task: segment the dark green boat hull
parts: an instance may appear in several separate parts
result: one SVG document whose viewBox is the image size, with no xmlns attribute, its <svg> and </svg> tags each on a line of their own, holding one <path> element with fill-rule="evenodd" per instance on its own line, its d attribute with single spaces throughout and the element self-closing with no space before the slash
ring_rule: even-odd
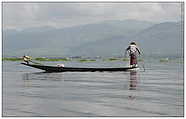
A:
<svg viewBox="0 0 186 119">
<path fill-rule="evenodd" d="M 21 64 L 35 68 L 43 70 L 47 72 L 97 72 L 95 71 L 100 72 L 108 71 L 111 72 L 122 71 L 126 71 L 135 70 L 139 68 L 137 67 L 131 67 L 115 68 L 82 68 L 78 67 L 80 68 L 70 67 L 63 67 L 53 66 L 39 65 L 33 64 L 21 63 Z"/>
</svg>

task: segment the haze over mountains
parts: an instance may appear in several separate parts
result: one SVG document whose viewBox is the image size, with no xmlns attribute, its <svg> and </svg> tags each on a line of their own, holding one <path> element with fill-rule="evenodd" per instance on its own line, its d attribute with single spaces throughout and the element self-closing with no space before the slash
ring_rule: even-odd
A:
<svg viewBox="0 0 186 119">
<path fill-rule="evenodd" d="M 180 56 L 183 50 L 183 45 L 182 47 L 183 39 L 183 30 L 181 22 L 174 22 L 154 23 L 145 21 L 129 20 L 118 21 L 106 21 L 98 23 L 77 26 L 58 29 L 51 27 L 30 28 L 21 31 L 11 30 L 7 30 L 3 31 L 3 56 L 21 56 L 27 54 L 34 56 L 121 56 L 124 52 L 125 49 L 131 41 L 136 41 L 146 55 L 169 55 Z"/>
</svg>

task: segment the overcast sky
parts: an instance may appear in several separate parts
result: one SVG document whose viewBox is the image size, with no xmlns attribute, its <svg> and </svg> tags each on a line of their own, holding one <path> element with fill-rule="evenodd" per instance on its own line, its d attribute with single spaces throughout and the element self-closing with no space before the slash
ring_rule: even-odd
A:
<svg viewBox="0 0 186 119">
<path fill-rule="evenodd" d="M 10 28 L 13 29 L 20 29 L 32 27 L 49 26 L 57 27 L 59 28 L 72 26 L 76 25 L 93 23 L 108 20 L 127 20 L 125 19 L 143 20 L 156 22 L 173 21 L 180 21 L 181 17 L 181 3 L 3 3 L 3 25 L 4 29 Z"/>
</svg>

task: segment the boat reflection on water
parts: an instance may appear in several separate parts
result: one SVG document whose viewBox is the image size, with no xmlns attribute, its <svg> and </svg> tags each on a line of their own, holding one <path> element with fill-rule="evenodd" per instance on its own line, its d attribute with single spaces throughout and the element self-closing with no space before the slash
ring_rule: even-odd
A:
<svg viewBox="0 0 186 119">
<path fill-rule="evenodd" d="M 138 78 L 137 71 L 130 71 L 130 75 L 129 86 L 129 90 L 136 90 L 137 88 L 137 82 Z M 134 98 L 135 100 L 135 96 L 131 94 L 129 97 L 129 99 L 133 100 Z"/>
<path fill-rule="evenodd" d="M 41 75 L 45 73 L 41 72 L 37 72 L 35 73 L 25 73 L 22 75 L 22 79 L 25 80 L 34 80 L 38 79 L 38 80 L 41 79 L 40 80 L 44 79 L 39 76 L 43 76 Z M 40 77 L 40 78 L 39 78 L 39 77 Z"/>
<path fill-rule="evenodd" d="M 37 72 L 35 73 L 24 73 L 22 76 L 23 82 L 24 80 L 23 84 L 24 82 L 23 86 L 26 87 L 37 87 L 37 86 L 42 84 L 41 81 L 56 81 L 54 82 L 59 81 L 63 81 L 62 74 L 63 73 L 51 73 L 41 72 Z"/>
<path fill-rule="evenodd" d="M 35 73 L 26 73 L 22 75 L 23 80 L 53 80 L 58 81 L 62 80 L 62 73 L 50 73 L 42 72 L 39 72 Z"/>
</svg>

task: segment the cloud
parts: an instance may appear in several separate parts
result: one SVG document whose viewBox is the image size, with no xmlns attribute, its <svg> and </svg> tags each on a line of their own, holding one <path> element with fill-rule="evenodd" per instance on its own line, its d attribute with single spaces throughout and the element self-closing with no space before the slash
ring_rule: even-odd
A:
<svg viewBox="0 0 186 119">
<path fill-rule="evenodd" d="M 85 24 L 104 21 L 105 20 L 122 20 L 129 19 L 142 20 L 159 22 L 168 21 L 175 21 L 180 20 L 181 16 L 181 3 L 8 3 L 4 2 L 3 5 L 3 26 L 6 30 L 6 28 L 12 28 L 19 29 L 33 27 L 45 26 L 62 27 L 66 27 L 76 25 Z"/>
</svg>

